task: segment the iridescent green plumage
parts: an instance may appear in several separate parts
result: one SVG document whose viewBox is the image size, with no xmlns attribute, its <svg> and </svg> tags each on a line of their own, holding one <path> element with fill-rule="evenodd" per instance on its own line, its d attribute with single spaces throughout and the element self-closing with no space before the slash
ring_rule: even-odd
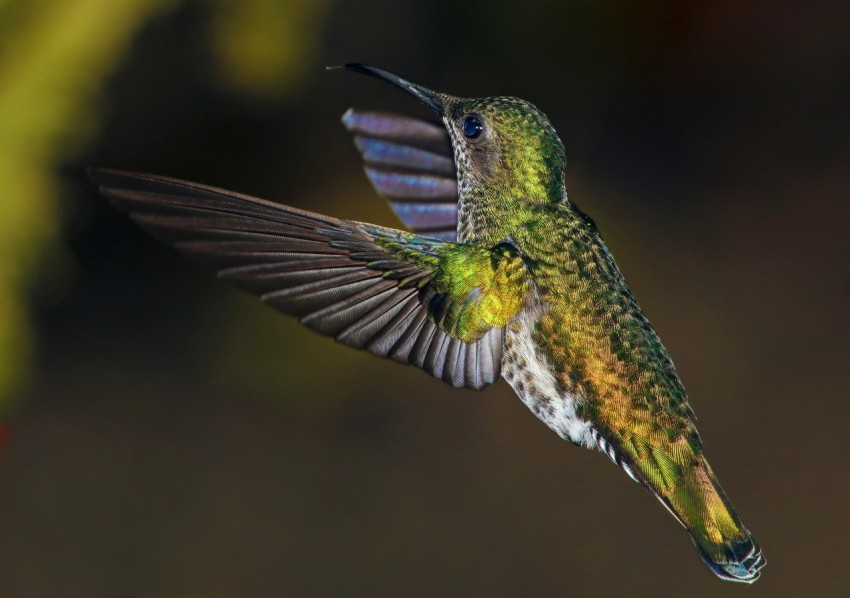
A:
<svg viewBox="0 0 850 598">
<path fill-rule="evenodd" d="M 505 376 L 533 411 L 555 430 L 576 443 L 599 446 L 656 496 L 690 532 L 708 564 L 721 578 L 754 582 L 764 561 L 752 538 L 735 513 L 704 458 L 701 443 L 683 385 L 663 345 L 632 295 L 592 220 L 568 200 L 564 182 L 565 150 L 549 120 L 533 105 L 517 98 L 503 97 L 468 99 L 436 94 L 418 87 L 412 92 L 432 108 L 436 107 L 452 140 L 458 180 L 458 239 L 484 246 L 509 242 L 524 256 L 531 282 L 525 307 L 508 326 Z M 471 139 L 464 131 L 464 119 L 471 115 L 482 124 L 483 133 Z M 390 74 L 369 72 L 412 91 Z M 555 403 L 570 401 L 568 409 Z"/>
<path fill-rule="evenodd" d="M 394 210 L 417 234 L 323 216 L 200 185 L 146 175 L 100 170 L 93 172 L 104 193 L 154 235 L 218 269 L 220 275 L 260 295 L 263 301 L 299 318 L 306 325 L 341 342 L 418 367 L 454 385 L 481 389 L 503 375 L 530 409 L 564 439 L 602 451 L 660 500 L 689 532 L 708 566 L 724 580 L 755 582 L 765 562 L 759 548 L 730 505 L 705 458 L 685 391 L 669 356 L 625 282 L 592 220 L 568 200 L 564 184 L 565 148 L 546 117 L 530 103 L 514 98 L 463 99 L 436 93 L 374 67 L 350 64 L 348 68 L 384 79 L 412 94 L 441 116 L 445 130 L 412 119 L 376 113 L 347 112 L 343 121 L 354 134 L 376 189 L 391 199 Z"/>
<path fill-rule="evenodd" d="M 520 225 L 514 239 L 531 259 L 531 278 L 540 290 L 540 301 L 549 307 L 539 318 L 533 334 L 561 388 L 575 398 L 577 416 L 592 423 L 592 427 L 636 479 L 650 489 L 689 530 L 700 548 L 712 561 L 721 563 L 748 556 L 750 537 L 721 490 L 702 454 L 702 447 L 683 386 L 664 347 L 634 299 L 594 226 L 567 205 L 537 207 L 536 214 Z M 738 543 L 748 545 L 742 555 Z"/>
<path fill-rule="evenodd" d="M 426 253 L 421 250 L 422 240 L 417 243 L 408 238 L 405 244 L 391 237 L 378 237 L 375 242 L 386 251 L 401 259 L 433 272 L 427 280 L 429 285 L 427 292 L 435 294 L 436 300 L 430 301 L 429 312 L 436 323 L 453 337 L 466 342 L 478 341 L 491 328 L 502 328 L 522 308 L 529 283 L 527 268 L 521 256 L 511 246 L 503 245 L 491 248 L 475 245 L 430 242 L 435 253 Z M 403 279 L 401 284 L 409 284 Z"/>
</svg>

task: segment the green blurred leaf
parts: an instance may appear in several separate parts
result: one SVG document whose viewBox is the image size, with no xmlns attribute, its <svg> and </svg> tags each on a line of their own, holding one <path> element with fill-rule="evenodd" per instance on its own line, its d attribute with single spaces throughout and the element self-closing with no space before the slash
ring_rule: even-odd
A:
<svg viewBox="0 0 850 598">
<path fill-rule="evenodd" d="M 260 99 L 276 97 L 292 88 L 314 64 L 320 38 L 318 31 L 330 2 L 322 0 L 212 0 L 216 10 L 212 32 L 214 49 L 219 57 L 222 80 L 227 86 Z"/>
<path fill-rule="evenodd" d="M 132 42 L 133 33 L 156 11 L 174 5 L 172 0 L 127 0 L 120 2 L 104 2 L 100 0 L 56 0 L 34 3 L 21 1 L 0 3 L 0 31 L 4 33 L 0 58 L 0 171 L 3 217 L 0 221 L 0 409 L 5 408 L 26 382 L 32 355 L 33 339 L 27 304 L 27 284 L 45 249 L 57 242 L 59 191 L 53 171 L 57 163 L 69 156 L 96 121 L 96 105 L 92 102 L 107 74 L 113 69 Z"/>
</svg>

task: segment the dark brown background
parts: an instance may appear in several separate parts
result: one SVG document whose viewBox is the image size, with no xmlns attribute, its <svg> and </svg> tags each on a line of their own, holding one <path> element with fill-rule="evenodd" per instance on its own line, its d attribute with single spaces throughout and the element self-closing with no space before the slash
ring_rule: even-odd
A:
<svg viewBox="0 0 850 598">
<path fill-rule="evenodd" d="M 847 445 L 850 270 L 850 14 L 844 2 L 733 2 L 407 2 L 381 0 L 365 3 L 336 1 L 321 8 L 291 82 L 246 91 L 222 81 L 207 34 L 220 3 L 184 2 L 148 21 L 108 81 L 97 106 L 98 134 L 74 158 L 60 165 L 64 239 L 72 259 L 60 293 L 33 299 L 38 351 L 29 389 L 8 419 L 14 432 L 0 472 L 0 592 L 87 595 L 123 592 L 324 595 L 477 595 L 840 596 L 850 594 L 850 488 Z M 426 114 L 406 96 L 370 80 L 321 68 L 346 61 L 372 62 L 456 95 L 519 94 L 547 112 L 567 145 L 569 196 L 595 218 L 629 283 L 672 354 L 687 386 L 712 465 L 769 559 L 762 580 L 749 589 L 718 581 L 704 568 L 686 535 L 657 503 L 602 456 L 564 443 L 535 419 L 502 382 L 482 394 L 453 390 L 417 371 L 336 346 L 225 285 L 146 238 L 100 201 L 80 170 L 91 163 L 151 171 L 223 186 L 335 215 L 393 225 L 389 209 L 372 192 L 338 117 L 351 105 Z"/>
</svg>

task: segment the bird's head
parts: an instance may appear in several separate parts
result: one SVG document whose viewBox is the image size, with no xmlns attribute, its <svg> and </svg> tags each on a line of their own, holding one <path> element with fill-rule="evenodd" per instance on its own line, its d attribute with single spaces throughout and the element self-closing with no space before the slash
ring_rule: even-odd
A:
<svg viewBox="0 0 850 598">
<path fill-rule="evenodd" d="M 564 200 L 564 170 L 566 162 L 564 147 L 547 117 L 531 103 L 518 98 L 505 96 L 478 98 L 463 98 L 433 91 L 380 68 L 359 64 L 346 64 L 345 69 L 375 77 L 390 83 L 412 95 L 440 116 L 451 138 L 457 170 L 461 201 L 470 200 L 496 200 L 503 201 L 515 199 L 538 202 L 558 202 Z"/>
</svg>

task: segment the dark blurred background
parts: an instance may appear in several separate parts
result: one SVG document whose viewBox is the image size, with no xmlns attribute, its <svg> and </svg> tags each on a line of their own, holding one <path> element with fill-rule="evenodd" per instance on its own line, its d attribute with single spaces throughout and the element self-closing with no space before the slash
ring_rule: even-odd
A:
<svg viewBox="0 0 850 598">
<path fill-rule="evenodd" d="M 155 0 L 0 1 L 0 405 L 4 424 L 0 433 L 0 591 L 23 594 L 100 595 L 121 592 L 282 595 L 485 595 L 840 596 L 850 595 L 847 371 L 850 364 L 850 7 L 844 2 L 503 1 Z M 371 190 L 339 117 L 350 105 L 427 115 L 415 102 L 383 84 L 323 67 L 350 61 L 376 63 L 438 90 L 469 96 L 508 94 L 530 99 L 549 115 L 567 146 L 569 196 L 595 218 L 634 292 L 670 350 L 685 381 L 713 467 L 769 559 L 762 580 L 748 590 L 715 580 L 672 518 L 603 456 L 564 443 L 535 419 L 503 382 L 480 394 L 452 389 L 420 372 L 337 346 L 215 279 L 140 233 L 98 197 L 82 170 L 91 163 L 147 171 L 223 186 L 333 215 L 396 225 L 388 207 Z"/>
</svg>

